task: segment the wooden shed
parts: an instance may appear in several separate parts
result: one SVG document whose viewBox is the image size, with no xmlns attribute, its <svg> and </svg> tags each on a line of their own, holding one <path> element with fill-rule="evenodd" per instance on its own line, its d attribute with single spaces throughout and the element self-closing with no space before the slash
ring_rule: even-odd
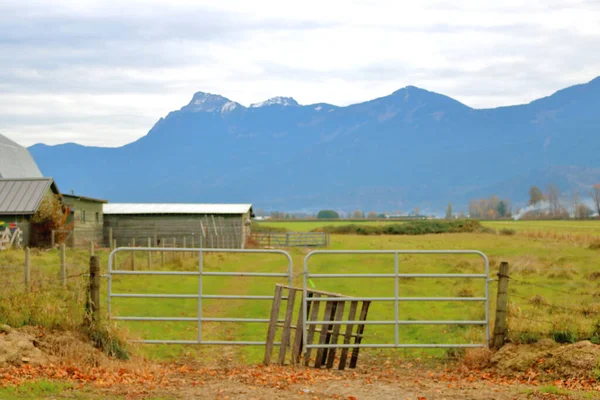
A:
<svg viewBox="0 0 600 400">
<path fill-rule="evenodd" d="M 250 223 L 252 216 L 252 204 L 189 204 L 111 203 L 103 205 L 104 221 L 104 236 L 107 244 L 110 236 L 117 241 L 117 246 L 123 246 L 132 245 L 134 238 L 137 245 L 146 245 L 149 238 L 154 246 L 190 246 L 210 248 L 243 248 L 250 231 Z"/>
<path fill-rule="evenodd" d="M 98 199 L 72 194 L 62 194 L 64 204 L 68 207 L 69 215 L 67 222 L 67 227 L 71 232 L 69 240 L 69 245 L 76 247 L 88 246 L 89 242 L 99 243 L 103 243 L 103 227 L 104 223 L 103 210 L 103 205 L 107 203 L 107 200 Z"/>
</svg>

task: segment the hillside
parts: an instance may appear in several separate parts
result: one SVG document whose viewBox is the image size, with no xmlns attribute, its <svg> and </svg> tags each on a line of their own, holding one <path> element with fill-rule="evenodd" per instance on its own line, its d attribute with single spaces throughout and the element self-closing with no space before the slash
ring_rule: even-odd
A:
<svg viewBox="0 0 600 400">
<path fill-rule="evenodd" d="M 491 109 L 474 109 L 446 96 L 410 86 L 378 99 L 343 107 L 323 103 L 301 106 L 292 98 L 280 97 L 247 107 L 221 96 L 198 92 L 187 105 L 159 120 L 145 137 L 120 148 L 98 148 L 69 144 L 55 146 L 35 145 L 30 150 L 44 174 L 56 178 L 61 188 L 116 201 L 197 202 L 251 202 L 260 208 L 293 210 L 322 208 L 380 210 L 408 209 L 417 206 L 424 210 L 441 212 L 450 200 L 457 209 L 464 208 L 469 199 L 493 194 L 512 198 L 513 202 L 525 201 L 528 187 L 533 184 L 543 187 L 551 180 L 566 193 L 575 188 L 583 189 L 600 180 L 600 77 L 588 83 L 571 87 L 528 104 Z"/>
</svg>

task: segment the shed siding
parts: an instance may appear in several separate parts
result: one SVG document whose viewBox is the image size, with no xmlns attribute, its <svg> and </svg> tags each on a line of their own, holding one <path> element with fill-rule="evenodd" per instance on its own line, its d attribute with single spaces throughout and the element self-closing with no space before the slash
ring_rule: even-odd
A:
<svg viewBox="0 0 600 400">
<path fill-rule="evenodd" d="M 149 237 L 154 245 L 162 244 L 163 238 L 167 247 L 172 246 L 174 238 L 176 246 L 182 246 L 185 237 L 187 246 L 191 246 L 192 236 L 196 247 L 217 248 L 242 248 L 245 241 L 245 227 L 243 215 L 190 215 L 104 215 L 105 224 L 104 237 L 108 244 L 109 229 L 112 229 L 113 238 L 117 240 L 117 246 L 126 246 L 131 244 L 134 237 L 137 245 L 145 245 Z"/>
<path fill-rule="evenodd" d="M 103 207 L 103 203 L 79 198 L 64 196 L 63 201 L 73 209 L 73 233 L 70 240 L 70 245 L 77 247 L 83 247 L 88 245 L 90 241 L 101 243 L 103 240 L 103 228 L 104 224 Z"/>
</svg>

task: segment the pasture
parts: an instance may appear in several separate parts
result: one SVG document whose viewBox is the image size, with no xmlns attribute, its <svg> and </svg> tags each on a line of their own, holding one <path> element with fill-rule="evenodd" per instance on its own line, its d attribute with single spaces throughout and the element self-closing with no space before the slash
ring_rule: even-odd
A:
<svg viewBox="0 0 600 400">
<path fill-rule="evenodd" d="M 600 319 L 600 251 L 589 244 L 600 231 L 600 222 L 526 222 L 485 222 L 489 227 L 514 229 L 517 234 L 468 233 L 413 236 L 378 236 L 332 235 L 330 248 L 335 250 L 436 249 L 477 249 L 487 254 L 491 263 L 490 277 L 494 278 L 501 260 L 509 262 L 511 267 L 509 325 L 511 340 L 530 342 L 546 336 L 562 337 L 566 340 L 600 338 L 598 323 Z M 76 329 L 83 318 L 85 277 L 73 276 L 66 289 L 44 283 L 30 294 L 24 294 L 19 284 L 21 280 L 22 251 L 0 252 L 0 266 L 5 289 L 0 307 L 0 322 L 16 326 L 33 323 L 51 328 Z M 138 345 L 135 351 L 154 359 L 170 359 L 183 356 L 204 357 L 214 361 L 260 362 L 264 351 L 263 346 L 243 347 L 159 345 Z M 400 295 L 408 297 L 481 297 L 485 288 L 480 280 L 412 278 L 399 280 Z M 402 302 L 399 317 L 405 320 L 445 319 L 450 320 L 480 320 L 486 315 L 482 302 Z M 196 299 L 113 299 L 114 315 L 162 317 L 196 317 L 198 310 Z M 400 338 L 403 343 L 483 343 L 485 333 L 481 327 L 454 325 L 426 326 L 400 326 Z M 198 277 L 114 276 L 113 291 L 122 293 L 198 294 Z M 393 273 L 393 256 L 323 256 L 311 260 L 311 272 L 316 273 Z M 400 273 L 482 273 L 483 265 L 477 258 L 461 256 L 400 256 Z M 283 272 L 287 267 L 285 259 L 278 255 L 226 254 L 212 253 L 205 256 L 205 271 L 244 271 Z M 197 324 L 193 322 L 153 322 L 119 321 L 115 323 L 121 333 L 131 339 L 171 339 L 194 340 L 197 336 Z M 284 279 L 245 277 L 204 277 L 203 282 L 205 294 L 230 294 L 273 295 L 275 283 L 286 283 Z M 356 296 L 393 297 L 393 279 L 347 279 L 313 279 L 316 289 Z M 204 300 L 202 310 L 204 317 L 268 318 L 272 302 L 264 300 Z M 206 322 L 203 329 L 203 338 L 207 340 L 265 340 L 267 324 L 251 324 Z M 34 251 L 32 258 L 32 279 L 55 281 L 58 273 L 58 251 Z M 197 256 L 190 254 L 177 256 L 167 255 L 165 267 L 161 266 L 159 253 L 154 253 L 152 270 L 197 271 Z M 375 343 L 393 343 L 394 327 L 367 325 L 364 342 Z M 70 276 L 86 272 L 88 255 L 84 250 L 71 250 L 68 255 Z M 393 319 L 392 303 L 374 303 L 367 319 Z M 288 249 L 294 260 L 295 286 L 301 286 L 302 262 L 309 249 Z M 444 356 L 448 352 L 441 350 L 400 351 L 405 356 Z M 119 269 L 130 270 L 131 255 L 118 255 Z M 137 254 L 136 265 L 138 269 L 147 269 L 147 253 Z M 490 284 L 490 311 L 493 318 L 496 281 Z M 108 252 L 100 249 L 101 265 L 106 270 Z M 106 281 L 103 279 L 102 306 L 106 311 Z M 317 227 L 315 222 L 303 222 L 301 226 L 305 229 Z M 535 228 L 544 231 L 543 235 L 530 234 Z M 372 354 L 386 354 L 390 352 L 366 350 Z"/>
</svg>

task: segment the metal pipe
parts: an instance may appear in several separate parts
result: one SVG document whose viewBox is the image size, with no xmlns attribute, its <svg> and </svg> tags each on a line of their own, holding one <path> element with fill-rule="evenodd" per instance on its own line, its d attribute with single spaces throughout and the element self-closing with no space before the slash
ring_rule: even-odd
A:
<svg viewBox="0 0 600 400">
<path fill-rule="evenodd" d="M 470 302 L 484 301 L 488 300 L 484 297 L 398 297 L 397 300 L 400 301 L 463 301 Z M 396 297 L 333 297 L 329 298 L 311 298 L 307 301 L 315 302 L 319 301 L 321 302 L 332 301 L 396 301 Z"/>
<path fill-rule="evenodd" d="M 486 325 L 487 321 L 472 321 L 464 320 L 460 321 L 448 320 L 423 320 L 419 321 L 415 320 L 408 320 L 404 321 L 398 321 L 398 325 Z M 308 321 L 307 325 L 323 325 L 321 324 L 338 325 L 352 324 L 363 325 L 393 325 L 397 322 L 390 320 L 368 321 L 353 320 L 349 321 Z"/>
</svg>

